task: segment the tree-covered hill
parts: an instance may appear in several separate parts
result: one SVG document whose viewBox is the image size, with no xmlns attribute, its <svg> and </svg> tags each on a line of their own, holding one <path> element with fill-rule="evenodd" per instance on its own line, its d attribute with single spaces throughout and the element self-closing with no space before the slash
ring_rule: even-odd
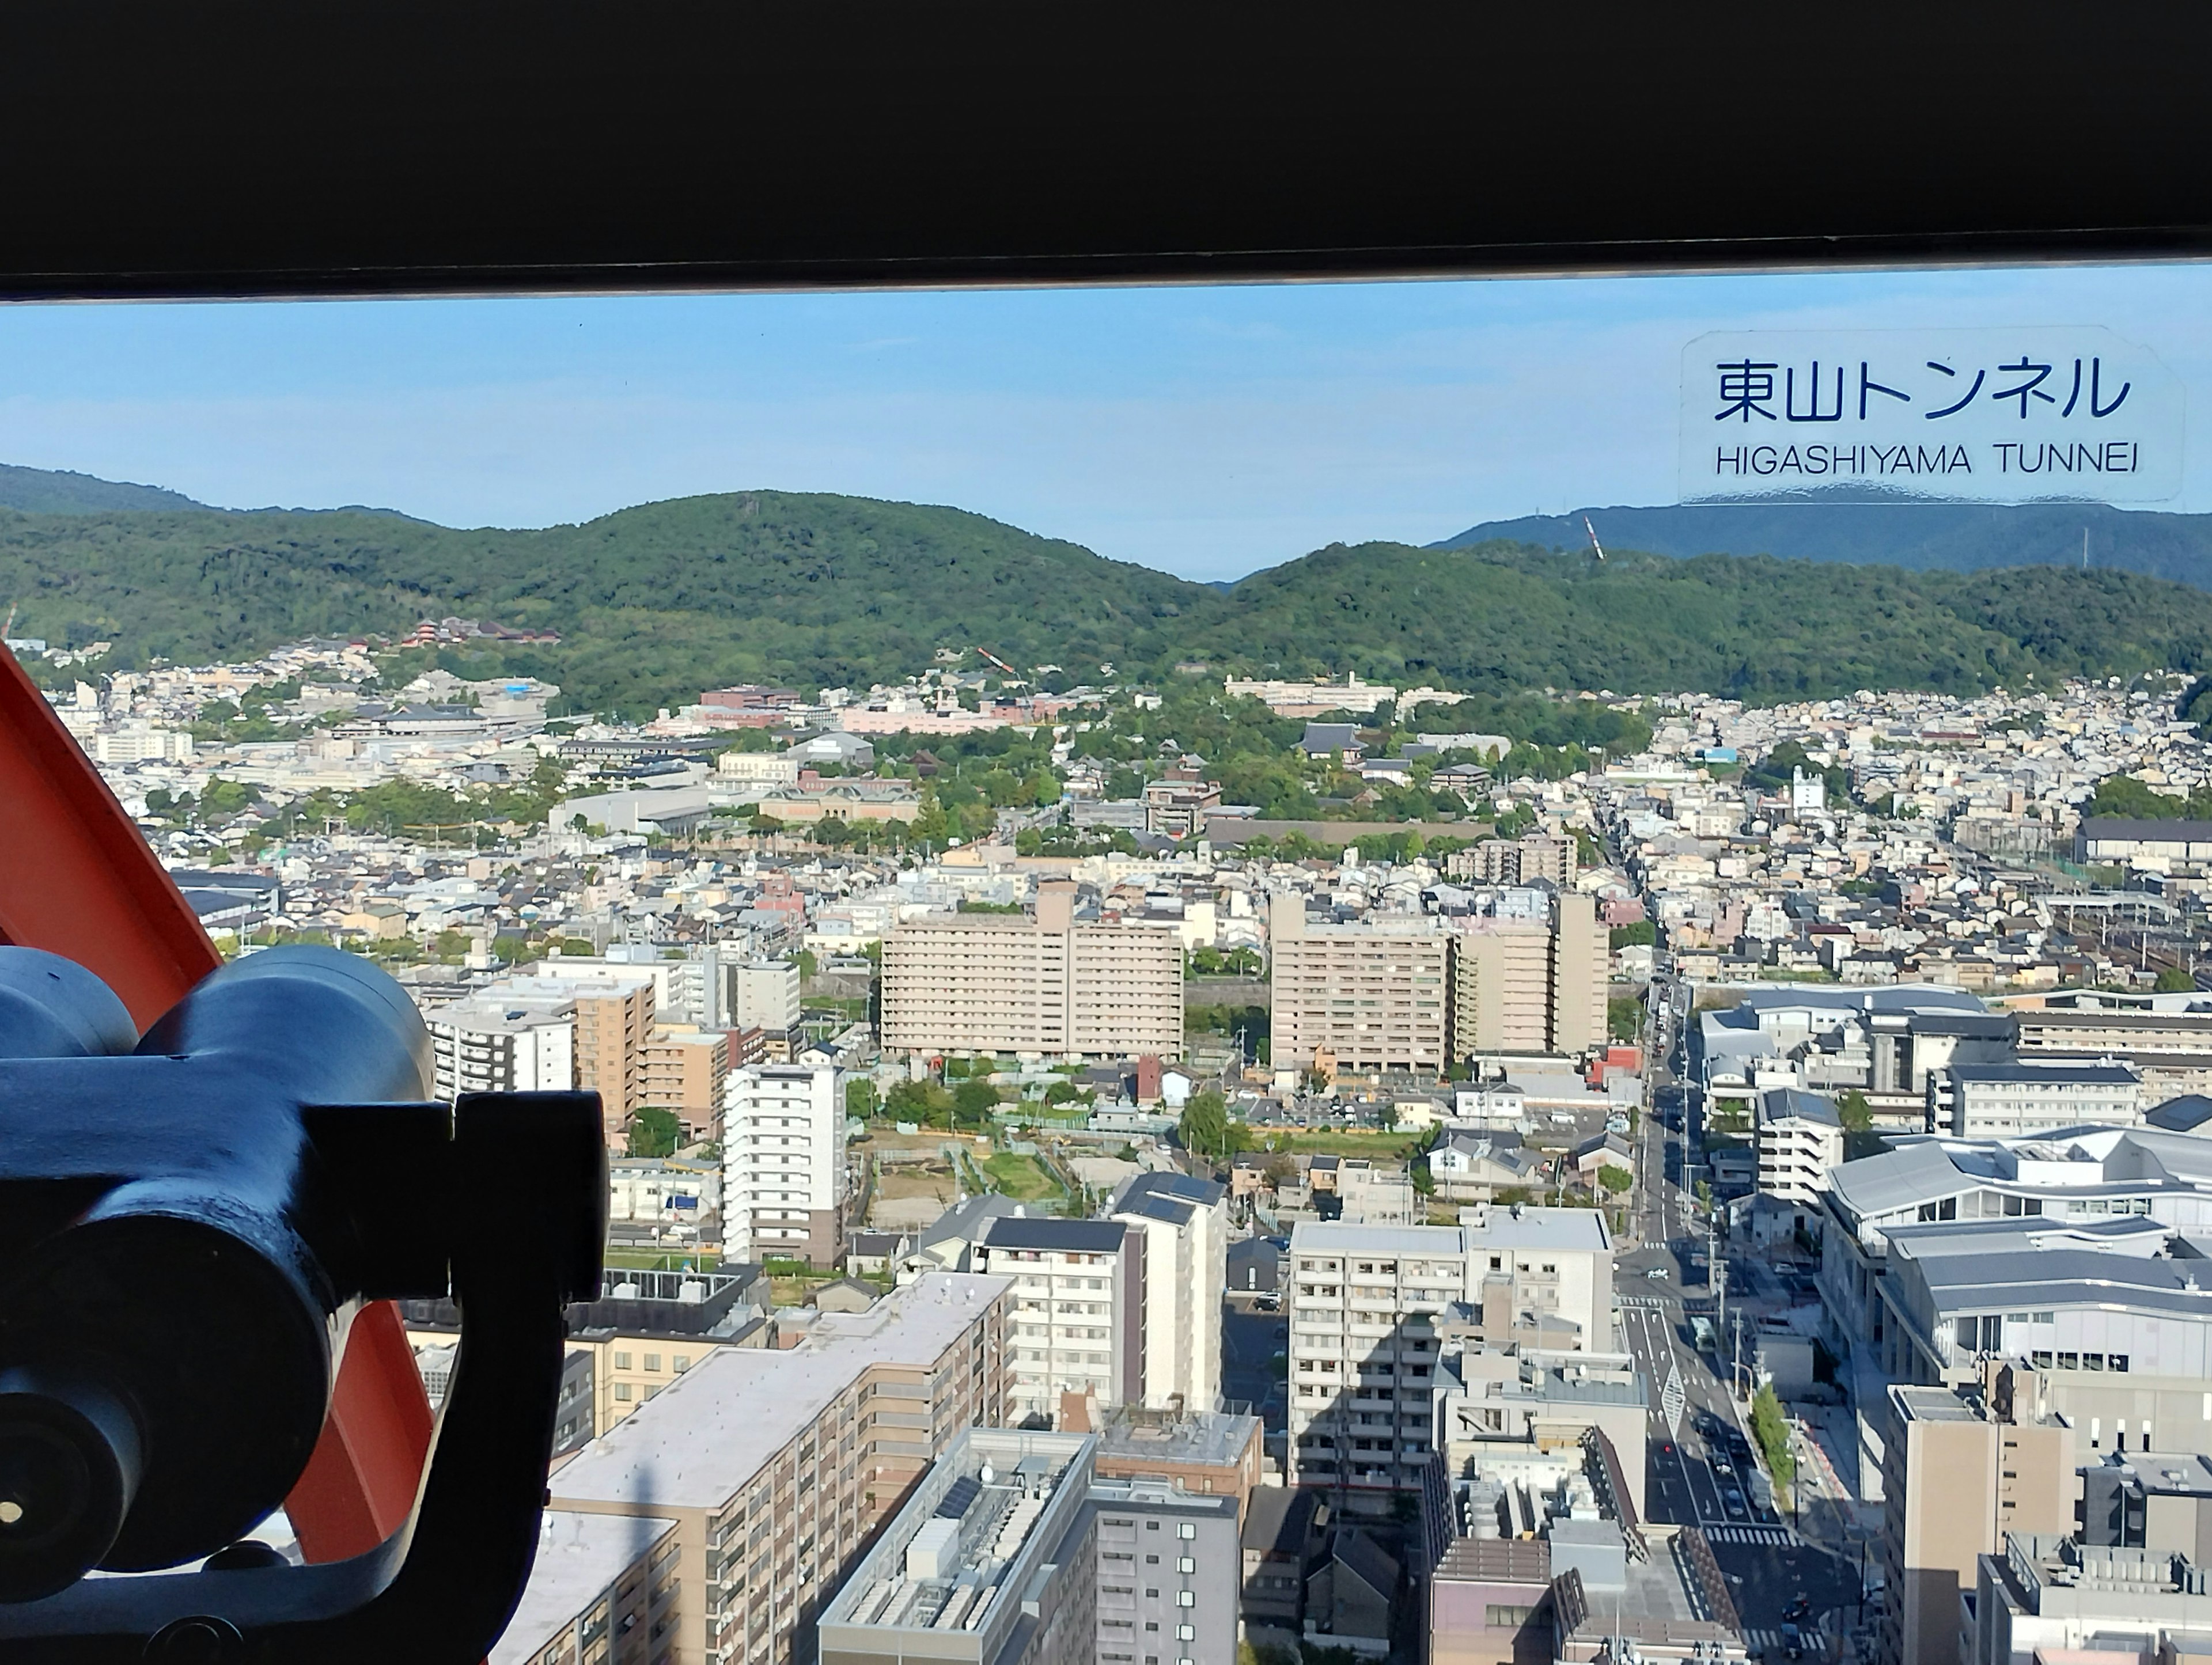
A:
<svg viewBox="0 0 2212 1665">
<path fill-rule="evenodd" d="M 1759 701 L 1902 685 L 1961 691 L 2074 674 L 2212 669 L 2212 594 L 2118 571 L 2022 566 L 1961 574 L 1718 555 L 1680 561 L 1620 550 L 1606 562 L 1511 542 L 1446 550 L 1386 544 L 1330 547 L 1221 589 L 1182 580 L 952 508 L 763 491 L 674 500 L 546 531 L 452 530 L 386 513 L 164 510 L 0 513 L 0 611 L 17 606 L 16 632 L 68 645 L 112 641 L 117 665 L 238 657 L 306 635 L 372 631 L 396 637 L 427 615 L 557 629 L 557 647 L 483 644 L 443 655 L 466 674 L 538 674 L 562 684 L 578 708 L 645 715 L 727 682 L 769 678 L 811 688 L 896 679 L 927 665 L 939 648 L 982 647 L 1024 668 L 1051 662 L 1086 680 L 1103 664 L 1152 674 L 1189 659 L 1268 674 L 1358 674 L 1504 694 L 1530 688 L 1709 689 Z"/>
<path fill-rule="evenodd" d="M 2191 671 L 2212 659 L 2212 594 L 2124 573 L 2031 567 L 1960 574 L 1719 556 L 1678 561 L 1622 550 L 1604 562 L 1503 543 L 1463 550 L 1389 545 L 1336 546 L 1243 580 L 1224 597 L 1234 619 L 1218 647 L 1238 642 L 1253 662 L 1464 688 L 1606 687 L 1624 692 L 1697 688 L 1762 701 L 1903 686 L 1964 691 L 2065 675 L 2128 673 L 2163 665 Z"/>
<path fill-rule="evenodd" d="M 2082 565 L 2086 538 L 2087 565 L 2161 577 L 2212 591 L 2212 515 L 2126 509 L 2100 504 L 1994 504 L 1828 501 L 1815 496 L 1802 501 L 1595 507 L 1556 516 L 1529 516 L 1477 525 L 1437 544 L 1438 548 L 1468 548 L 1502 540 L 1586 554 L 1585 514 L 1610 554 L 1615 546 L 1678 557 L 1720 553 L 1899 566 L 1924 570 L 1975 570 L 1997 566 Z"/>
</svg>

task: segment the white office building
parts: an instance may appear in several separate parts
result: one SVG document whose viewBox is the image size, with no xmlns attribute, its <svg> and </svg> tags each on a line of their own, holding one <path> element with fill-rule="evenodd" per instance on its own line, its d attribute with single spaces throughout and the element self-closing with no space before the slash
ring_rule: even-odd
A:
<svg viewBox="0 0 2212 1665">
<path fill-rule="evenodd" d="M 727 1260 L 803 1259 L 817 1267 L 833 1266 L 842 1247 L 842 1212 L 847 1195 L 843 1073 L 830 1066 L 765 1065 L 732 1070 L 725 1084 L 723 1158 L 724 1254 Z"/>
<path fill-rule="evenodd" d="M 2050 1063 L 2017 1060 L 2005 1062 L 1957 1063 L 1929 1073 L 1926 1091 L 1926 1131 L 1965 1139 L 2051 1133 L 2085 1126 L 2130 1127 L 2141 1122 L 2146 1105 L 2142 1073 L 2134 1065 L 2117 1060 Z"/>
</svg>

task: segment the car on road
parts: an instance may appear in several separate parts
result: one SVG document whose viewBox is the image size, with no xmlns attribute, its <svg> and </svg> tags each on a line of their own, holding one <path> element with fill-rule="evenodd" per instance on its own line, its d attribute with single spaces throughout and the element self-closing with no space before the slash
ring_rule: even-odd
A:
<svg viewBox="0 0 2212 1665">
<path fill-rule="evenodd" d="M 1743 1496 L 1741 1491 L 1731 1486 L 1725 1493 L 1725 1504 L 1728 1514 L 1732 1520 L 1741 1520 L 1747 1518 L 1747 1510 Z"/>
<path fill-rule="evenodd" d="M 1728 1459 L 1716 1455 L 1713 1459 L 1711 1465 L 1714 1472 L 1720 1477 L 1732 1479 L 1735 1474 L 1734 1468 Z"/>
<path fill-rule="evenodd" d="M 1647 1270 L 1644 1275 L 1648 1280 L 1657 1281 L 1665 1281 L 1669 1275 L 1664 1267 L 1655 1267 Z"/>
</svg>

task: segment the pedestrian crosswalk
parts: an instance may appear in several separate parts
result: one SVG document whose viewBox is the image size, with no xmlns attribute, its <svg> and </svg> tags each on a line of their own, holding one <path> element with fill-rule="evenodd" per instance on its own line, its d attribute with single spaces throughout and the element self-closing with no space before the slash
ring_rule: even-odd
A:
<svg viewBox="0 0 2212 1665">
<path fill-rule="evenodd" d="M 1794 1540 L 1787 1528 L 1777 1526 L 1732 1525 L 1708 1525 L 1699 1528 L 1710 1542 L 1717 1543 L 1787 1546 Z"/>
</svg>

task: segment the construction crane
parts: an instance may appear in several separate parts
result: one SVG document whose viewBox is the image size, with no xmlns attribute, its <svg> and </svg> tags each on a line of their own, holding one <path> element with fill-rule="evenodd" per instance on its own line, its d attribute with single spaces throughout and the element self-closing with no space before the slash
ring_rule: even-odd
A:
<svg viewBox="0 0 2212 1665">
<path fill-rule="evenodd" d="M 1588 515 L 1584 514 L 1582 518 L 1589 538 L 1599 562 L 1603 562 L 1606 557 L 1601 544 Z"/>
</svg>

